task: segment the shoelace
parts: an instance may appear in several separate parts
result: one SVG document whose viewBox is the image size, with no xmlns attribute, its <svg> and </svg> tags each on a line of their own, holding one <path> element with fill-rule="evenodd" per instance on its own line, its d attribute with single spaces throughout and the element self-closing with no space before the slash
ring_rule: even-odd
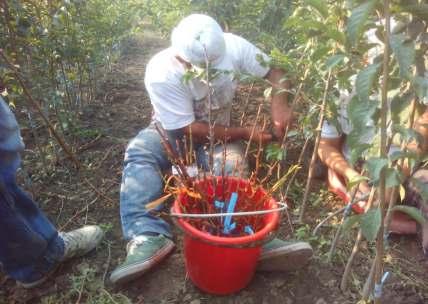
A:
<svg viewBox="0 0 428 304">
<path fill-rule="evenodd" d="M 137 236 L 127 244 L 127 251 L 128 253 L 132 253 L 135 249 L 136 248 L 140 245 L 144 243 L 151 243 L 153 240 L 145 236 Z"/>
<path fill-rule="evenodd" d="M 79 236 L 76 232 L 76 234 L 68 233 L 60 233 L 60 235 L 64 242 L 65 250 L 65 255 L 69 254 L 78 250 L 79 248 L 80 237 Z"/>
</svg>

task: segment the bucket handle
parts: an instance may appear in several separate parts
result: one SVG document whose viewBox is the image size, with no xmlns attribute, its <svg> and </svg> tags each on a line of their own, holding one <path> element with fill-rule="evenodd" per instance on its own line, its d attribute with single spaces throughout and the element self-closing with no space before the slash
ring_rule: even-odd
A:
<svg viewBox="0 0 428 304">
<path fill-rule="evenodd" d="M 183 218 L 211 218 L 215 217 L 236 216 L 261 215 L 270 213 L 275 212 L 282 211 L 288 208 L 287 204 L 283 202 L 278 202 L 276 203 L 282 207 L 267 210 L 263 210 L 251 211 L 244 212 L 222 213 L 211 213 L 207 214 L 179 213 L 173 212 L 171 209 L 170 215 L 174 217 Z"/>
</svg>

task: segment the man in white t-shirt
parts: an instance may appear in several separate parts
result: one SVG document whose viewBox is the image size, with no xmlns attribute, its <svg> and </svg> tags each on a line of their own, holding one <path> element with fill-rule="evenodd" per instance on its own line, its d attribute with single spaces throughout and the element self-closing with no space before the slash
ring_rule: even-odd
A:
<svg viewBox="0 0 428 304">
<path fill-rule="evenodd" d="M 286 126 L 292 117 L 283 88 L 288 89 L 288 83 L 283 81 L 284 75 L 283 70 L 267 67 L 259 62 L 259 58 L 268 62 L 268 57 L 255 46 L 243 38 L 230 33 L 224 33 L 216 21 L 209 16 L 198 14 L 193 14 L 183 19 L 172 32 L 171 46 L 155 55 L 148 63 L 145 76 L 145 84 L 154 112 L 152 125 L 141 131 L 130 143 L 125 154 L 125 162 L 120 197 L 122 226 L 125 238 L 128 242 L 126 260 L 112 272 L 110 279 L 113 283 L 123 283 L 138 277 L 165 258 L 175 246 L 171 239 L 172 235 L 168 223 L 144 209 L 146 204 L 160 197 L 163 192 L 163 182 L 161 172 L 171 168 L 171 164 L 160 142 L 160 137 L 154 127 L 154 122 L 162 127 L 173 145 L 184 135 L 192 136 L 196 152 L 198 164 L 206 168 L 207 156 L 203 148 L 207 141 L 209 130 L 208 113 L 209 115 L 208 90 L 211 89 L 211 105 L 215 139 L 223 141 L 226 137 L 230 143 L 226 145 L 226 171 L 230 174 L 234 165 L 238 162 L 242 162 L 243 148 L 237 141 L 250 139 L 251 128 L 230 126 L 232 103 L 237 86 L 236 74 L 248 74 L 268 80 L 273 85 L 272 110 L 273 133 L 278 138 L 282 138 Z M 262 270 L 293 270 L 306 264 L 313 253 L 309 244 L 302 242 L 286 242 L 276 239 L 263 247 L 260 265 Z M 206 58 L 209 63 L 210 73 L 217 73 L 208 86 L 204 79 L 184 77 L 191 70 L 198 72 L 206 66 Z M 214 172 L 218 175 L 222 157 L 223 147 L 216 147 L 214 153 Z M 272 135 L 259 129 L 255 129 L 254 139 L 266 143 L 272 139 Z"/>
</svg>

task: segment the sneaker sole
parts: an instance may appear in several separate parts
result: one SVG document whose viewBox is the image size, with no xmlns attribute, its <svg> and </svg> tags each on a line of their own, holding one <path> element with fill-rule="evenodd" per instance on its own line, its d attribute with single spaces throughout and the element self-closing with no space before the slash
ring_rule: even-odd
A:
<svg viewBox="0 0 428 304">
<path fill-rule="evenodd" d="M 141 263 L 132 264 L 125 267 L 115 272 L 110 275 L 110 282 L 116 285 L 120 285 L 133 280 L 139 277 L 145 273 L 160 262 L 175 248 L 175 244 L 171 241 L 160 250 L 151 258 Z"/>
<path fill-rule="evenodd" d="M 290 271 L 294 271 L 299 269 L 306 265 L 310 260 L 313 254 L 313 250 L 311 246 L 307 243 L 303 242 L 299 242 L 283 247 L 272 250 L 264 254 L 259 258 L 259 262 L 256 271 L 283 272 Z"/>
</svg>

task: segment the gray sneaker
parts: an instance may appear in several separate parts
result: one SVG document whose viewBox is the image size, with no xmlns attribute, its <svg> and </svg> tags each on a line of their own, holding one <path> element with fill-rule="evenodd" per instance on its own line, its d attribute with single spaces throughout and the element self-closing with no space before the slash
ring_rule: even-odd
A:
<svg viewBox="0 0 428 304">
<path fill-rule="evenodd" d="M 98 226 L 94 225 L 90 225 L 68 232 L 60 232 L 59 235 L 64 241 L 64 254 L 61 261 L 64 261 L 74 257 L 82 256 L 93 250 L 99 244 L 102 239 L 104 234 L 102 229 Z M 24 283 L 25 282 L 18 282 L 19 285 L 27 289 L 36 287 L 43 283 L 50 275 L 54 273 L 58 265 L 56 265 L 43 277 L 36 281 Z"/>
<path fill-rule="evenodd" d="M 257 271 L 279 271 L 283 272 L 288 271 L 293 271 L 301 268 L 308 263 L 313 254 L 313 250 L 309 243 L 297 241 L 284 241 L 276 238 L 263 246 L 257 267 Z"/>
<path fill-rule="evenodd" d="M 63 239 L 65 246 L 64 255 L 62 261 L 75 257 L 83 256 L 93 250 L 101 241 L 104 235 L 103 230 L 99 226 L 93 225 L 88 225 L 75 230 L 66 233 L 62 232 L 58 235 Z"/>
<path fill-rule="evenodd" d="M 111 283 L 116 284 L 122 284 L 132 280 L 140 276 L 159 263 L 174 249 L 175 245 L 171 240 L 162 235 L 155 236 L 141 235 L 136 237 L 127 244 L 127 256 L 125 261 L 114 269 L 110 276 Z"/>
</svg>

